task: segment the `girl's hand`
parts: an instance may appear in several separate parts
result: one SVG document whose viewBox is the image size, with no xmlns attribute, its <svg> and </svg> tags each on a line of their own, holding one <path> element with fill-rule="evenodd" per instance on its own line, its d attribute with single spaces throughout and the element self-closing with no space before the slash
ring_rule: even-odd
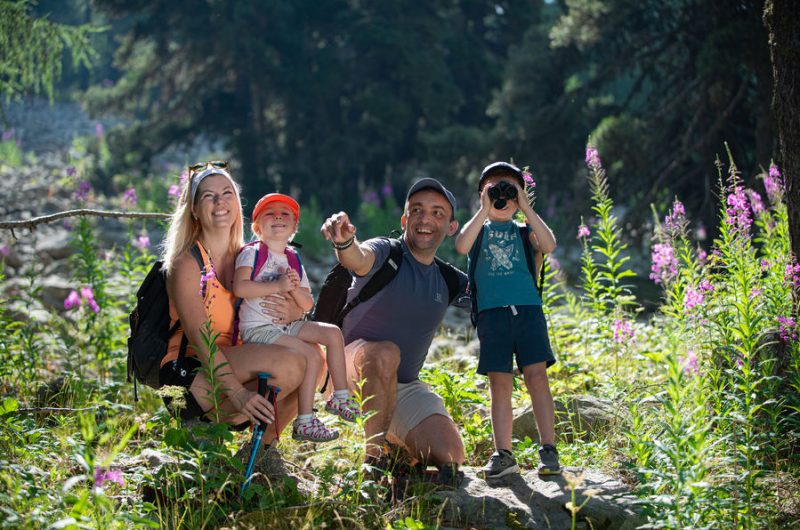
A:
<svg viewBox="0 0 800 530">
<path fill-rule="evenodd" d="M 272 423 L 275 417 L 273 406 L 265 397 L 260 395 L 256 392 L 251 391 L 244 387 L 230 396 L 231 401 L 235 408 L 246 417 L 250 421 L 254 423 L 259 422 Z"/>
<path fill-rule="evenodd" d="M 277 281 L 279 287 L 281 292 L 287 292 L 292 291 L 295 287 L 295 283 L 291 277 L 288 272 L 281 275 Z"/>
<path fill-rule="evenodd" d="M 291 283 L 291 289 L 288 289 L 291 291 L 299 287 L 300 283 L 300 277 L 297 271 L 291 267 L 286 271 L 284 273 L 284 277 L 287 277 Z"/>
<path fill-rule="evenodd" d="M 532 211 L 528 197 L 524 189 L 516 182 L 512 185 L 514 185 L 517 191 L 517 197 L 512 201 L 523 214 L 525 214 L 529 211 Z"/>
</svg>

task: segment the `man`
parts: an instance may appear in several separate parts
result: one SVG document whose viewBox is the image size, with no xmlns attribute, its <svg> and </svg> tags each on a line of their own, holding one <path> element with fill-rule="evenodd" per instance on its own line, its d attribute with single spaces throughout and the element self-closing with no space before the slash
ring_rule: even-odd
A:
<svg viewBox="0 0 800 530">
<path fill-rule="evenodd" d="M 367 463 L 379 463 L 384 455 L 386 440 L 404 445 L 413 456 L 425 463 L 438 466 L 441 480 L 449 476 L 459 481 L 458 466 L 464 462 L 464 446 L 457 428 L 444 407 L 442 399 L 417 378 L 448 305 L 449 295 L 447 284 L 433 258 L 444 239 L 455 234 L 459 226 L 454 217 L 456 202 L 451 192 L 435 179 L 428 178 L 417 181 L 409 190 L 401 220 L 403 261 L 396 276 L 372 298 L 356 306 L 345 318 L 343 326 L 349 382 L 364 380 L 362 395 L 369 398 L 365 405 L 365 410 L 374 410 L 375 414 L 365 424 L 365 434 L 368 440 Z M 390 244 L 384 237 L 360 242 L 355 239 L 356 229 L 345 212 L 339 212 L 324 222 L 320 232 L 334 247 L 338 261 L 356 277 L 348 293 L 348 300 L 352 300 L 368 280 L 382 265 L 389 254 Z M 463 307 L 468 306 L 466 274 L 456 269 L 460 291 L 453 303 Z"/>
</svg>

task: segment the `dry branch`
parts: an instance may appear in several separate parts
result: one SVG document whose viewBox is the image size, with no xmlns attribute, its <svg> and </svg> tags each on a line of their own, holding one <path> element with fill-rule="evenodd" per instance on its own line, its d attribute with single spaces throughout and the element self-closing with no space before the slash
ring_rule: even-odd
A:
<svg viewBox="0 0 800 530">
<path fill-rule="evenodd" d="M 64 211 L 53 214 L 41 216 L 26 220 L 0 221 L 0 229 L 5 229 L 10 230 L 15 238 L 14 229 L 26 228 L 32 231 L 39 225 L 50 223 L 69 217 L 85 216 L 109 218 L 154 219 L 168 219 L 170 214 L 147 212 L 137 212 L 107 211 L 88 209 L 71 210 Z"/>
</svg>

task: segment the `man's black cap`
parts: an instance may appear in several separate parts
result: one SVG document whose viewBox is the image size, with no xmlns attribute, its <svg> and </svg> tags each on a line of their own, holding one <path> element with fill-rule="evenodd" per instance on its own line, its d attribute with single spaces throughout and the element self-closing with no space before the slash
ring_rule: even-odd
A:
<svg viewBox="0 0 800 530">
<path fill-rule="evenodd" d="M 431 189 L 440 193 L 448 200 L 452 208 L 452 214 L 455 215 L 457 203 L 454 195 L 437 180 L 432 178 L 423 178 L 414 183 L 409 190 L 406 198 L 406 202 L 416 192 L 426 189 Z"/>
</svg>

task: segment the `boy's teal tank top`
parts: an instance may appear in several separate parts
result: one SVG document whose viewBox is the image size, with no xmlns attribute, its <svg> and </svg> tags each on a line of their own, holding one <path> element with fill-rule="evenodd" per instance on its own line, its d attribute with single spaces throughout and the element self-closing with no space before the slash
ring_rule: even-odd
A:
<svg viewBox="0 0 800 530">
<path fill-rule="evenodd" d="M 534 281 L 529 271 L 523 246 L 518 227 L 514 221 L 500 222 L 489 221 L 484 226 L 484 233 L 475 271 L 475 279 L 478 289 L 477 311 L 511 305 L 543 305 Z"/>
</svg>

